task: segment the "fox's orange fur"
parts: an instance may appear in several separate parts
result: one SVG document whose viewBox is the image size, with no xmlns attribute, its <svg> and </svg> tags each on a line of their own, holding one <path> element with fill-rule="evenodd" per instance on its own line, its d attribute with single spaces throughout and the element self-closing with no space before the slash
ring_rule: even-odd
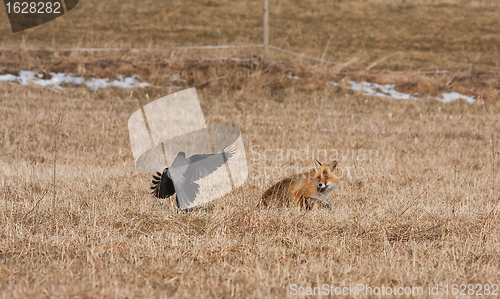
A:
<svg viewBox="0 0 500 299">
<path fill-rule="evenodd" d="M 337 162 L 333 161 L 330 165 L 324 165 L 316 160 L 316 167 L 307 172 L 283 179 L 272 186 L 263 193 L 261 205 L 266 206 L 286 206 L 297 205 L 304 208 L 310 209 L 315 207 L 319 208 L 324 207 L 330 207 L 324 202 L 339 185 L 339 179 L 336 174 Z"/>
</svg>

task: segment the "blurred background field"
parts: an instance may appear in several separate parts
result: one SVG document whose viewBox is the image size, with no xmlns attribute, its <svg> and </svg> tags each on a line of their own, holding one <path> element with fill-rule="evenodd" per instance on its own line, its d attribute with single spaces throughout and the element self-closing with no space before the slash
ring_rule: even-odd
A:
<svg viewBox="0 0 500 299">
<path fill-rule="evenodd" d="M 131 89 L 107 88 L 97 90 L 63 83 L 64 89 L 0 81 L 0 294 L 2 298 L 193 297 L 290 297 L 290 285 L 309 286 L 358 284 L 426 287 L 437 284 L 499 284 L 499 174 L 499 87 L 500 4 L 496 1 L 270 1 L 271 45 L 304 55 L 272 50 L 269 61 L 262 62 L 262 47 L 242 47 L 262 44 L 262 1 L 169 1 L 86 1 L 82 2 L 66 16 L 25 32 L 12 35 L 5 11 L 0 8 L 0 75 L 31 71 L 43 78 L 52 78 L 51 72 L 71 73 L 86 79 L 137 75 L 137 79 L 152 86 Z M 195 86 L 208 124 L 236 125 L 242 132 L 251 176 L 243 187 L 213 203 L 212 210 L 186 214 L 177 212 L 171 200 L 158 200 L 149 195 L 150 175 L 134 170 L 127 129 L 127 118 L 144 104 L 175 91 Z M 342 184 L 330 199 L 331 211 L 304 211 L 293 208 L 262 210 L 255 208 L 262 192 L 284 174 L 313 167 L 313 150 L 337 150 Z M 349 88 L 349 81 L 394 84 L 397 91 L 418 95 L 417 101 L 370 97 Z M 433 99 L 452 90 L 479 99 L 473 106 L 461 100 L 445 104 Z M 174 46 L 236 45 L 241 47 L 228 49 L 172 49 Z M 277 153 L 307 150 L 309 154 L 282 159 Z M 83 48 L 121 48 L 117 51 L 78 51 Z M 334 63 L 317 62 L 305 56 L 320 58 Z"/>
<path fill-rule="evenodd" d="M 475 96 L 480 94 L 498 99 L 499 79 L 498 53 L 500 42 L 500 4 L 495 1 L 278 1 L 270 3 L 270 37 L 271 45 L 306 55 L 330 61 L 337 64 L 319 64 L 304 57 L 272 50 L 270 58 L 283 67 L 276 72 L 314 78 L 317 84 L 293 84 L 308 85 L 307 89 L 323 88 L 325 80 L 348 79 L 398 85 L 399 90 L 433 95 L 440 91 L 453 89 L 464 94 Z M 262 48 L 245 48 L 225 50 L 173 50 L 168 48 L 182 46 L 232 45 L 244 46 L 262 44 L 262 1 L 203 1 L 196 4 L 184 1 L 159 2 L 153 1 L 88 1 L 66 16 L 44 25 L 18 34 L 11 34 L 5 12 L 1 11 L 3 21 L 0 25 L 0 44 L 2 49 L 0 63 L 4 73 L 22 68 L 37 71 L 71 72 L 83 76 L 108 76 L 114 73 L 139 74 L 144 81 L 163 86 L 172 85 L 165 74 L 179 73 L 188 85 L 202 84 L 212 78 L 228 75 L 225 83 L 230 85 L 234 78 L 248 77 L 248 65 L 214 58 L 229 57 L 256 59 L 262 56 Z M 142 48 L 147 50 L 108 52 L 70 52 L 53 50 L 75 48 Z M 188 61 L 209 57 L 216 60 L 194 65 Z M 290 80 L 278 77 L 280 88 Z M 274 73 L 274 67 L 268 71 Z"/>
</svg>

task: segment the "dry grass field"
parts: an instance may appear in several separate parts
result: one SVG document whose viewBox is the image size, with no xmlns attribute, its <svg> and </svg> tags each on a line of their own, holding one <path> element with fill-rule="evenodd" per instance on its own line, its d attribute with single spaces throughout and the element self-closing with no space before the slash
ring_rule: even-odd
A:
<svg viewBox="0 0 500 299">
<path fill-rule="evenodd" d="M 411 297 L 428 297 L 428 287 L 440 285 L 438 297 L 444 297 L 444 285 L 463 284 L 500 285 L 500 220 L 499 93 L 500 5 L 495 1 L 271 1 L 272 45 L 338 62 L 334 65 L 320 64 L 284 53 L 272 52 L 273 65 L 257 61 L 262 49 L 245 49 L 209 51 L 170 51 L 169 46 L 261 43 L 260 1 L 204 1 L 202 7 L 176 0 L 160 10 L 158 1 L 83 1 L 66 17 L 20 34 L 10 34 L 5 12 L 0 8 L 0 74 L 28 70 L 39 72 L 70 72 L 87 78 L 134 74 L 157 87 L 128 90 L 110 88 L 96 91 L 70 86 L 63 90 L 0 82 L 0 298 L 43 298 L 236 297 L 241 298 L 292 297 L 293 285 L 305 287 L 364 285 L 372 287 L 422 287 L 425 294 Z M 127 128 L 128 117 L 145 103 L 176 91 L 173 86 L 196 87 L 207 123 L 237 126 L 243 134 L 250 174 L 244 186 L 211 204 L 211 209 L 185 213 L 177 211 L 172 200 L 158 200 L 149 194 L 150 175 L 134 169 Z M 314 158 L 339 161 L 340 187 L 329 200 L 332 210 L 306 211 L 296 208 L 256 209 L 262 191 L 283 176 L 314 167 Z M 347 79 L 397 85 L 396 90 L 423 94 L 417 102 L 367 97 L 346 88 Z M 97 53 L 51 51 L 67 47 L 149 47 L 149 51 Z M 432 98 L 447 90 L 483 98 L 471 106 L 462 100 L 443 104 Z M 250 58 L 255 62 L 229 60 L 219 57 Z M 418 73 L 419 71 L 448 70 L 444 73 Z M 173 74 L 186 81 L 173 81 Z"/>
</svg>

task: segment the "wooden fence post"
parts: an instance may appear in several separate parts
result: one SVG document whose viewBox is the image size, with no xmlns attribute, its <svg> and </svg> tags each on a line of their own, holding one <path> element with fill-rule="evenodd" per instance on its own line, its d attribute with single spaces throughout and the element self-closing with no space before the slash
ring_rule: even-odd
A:
<svg viewBox="0 0 500 299">
<path fill-rule="evenodd" d="M 263 59 L 266 63 L 269 57 L 269 0 L 264 0 L 263 5 L 263 17 L 264 37 L 263 45 L 264 51 L 264 55 Z"/>
</svg>

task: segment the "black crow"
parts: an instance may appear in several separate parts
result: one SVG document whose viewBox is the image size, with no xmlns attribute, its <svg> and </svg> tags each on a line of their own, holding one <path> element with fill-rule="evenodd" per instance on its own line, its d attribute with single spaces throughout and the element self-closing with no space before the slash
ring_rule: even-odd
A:
<svg viewBox="0 0 500 299">
<path fill-rule="evenodd" d="M 178 194 L 177 204 L 179 205 L 179 194 L 181 194 L 182 200 L 192 202 L 196 198 L 200 186 L 194 182 L 209 175 L 215 171 L 226 162 L 231 157 L 235 154 L 237 148 L 234 146 L 230 148 L 226 148 L 221 152 L 217 154 L 198 154 L 186 158 L 184 152 L 179 152 L 170 167 L 164 169 L 163 173 L 158 172 L 154 175 L 152 180 L 153 186 L 151 187 L 153 195 L 159 198 L 167 198 L 173 195 L 177 192 Z M 174 184 L 181 190 L 176 190 Z"/>
</svg>

